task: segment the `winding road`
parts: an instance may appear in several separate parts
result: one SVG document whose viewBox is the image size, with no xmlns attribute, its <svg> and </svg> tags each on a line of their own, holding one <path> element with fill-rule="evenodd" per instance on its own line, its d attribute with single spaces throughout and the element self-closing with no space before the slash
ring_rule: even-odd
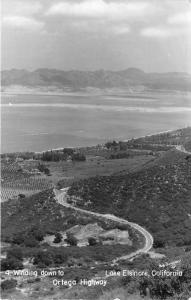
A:
<svg viewBox="0 0 191 300">
<path fill-rule="evenodd" d="M 69 188 L 69 187 L 59 190 L 54 189 L 55 199 L 58 203 L 65 207 L 71 208 L 77 211 L 90 215 L 105 219 L 116 221 L 122 224 L 125 224 L 130 226 L 141 233 L 145 240 L 144 247 L 130 254 L 125 255 L 118 257 L 112 261 L 115 263 L 120 260 L 128 260 L 133 259 L 137 256 L 143 253 L 147 253 L 152 248 L 153 244 L 153 238 L 151 234 L 145 229 L 139 225 L 137 224 L 115 216 L 116 215 L 108 214 L 102 214 L 90 211 L 76 207 L 72 205 L 67 202 L 67 192 Z"/>
<path fill-rule="evenodd" d="M 175 146 L 176 150 L 177 150 L 186 154 L 191 154 L 191 152 L 187 151 L 184 147 L 183 145 L 177 145 Z"/>
<path fill-rule="evenodd" d="M 152 235 L 145 229 L 141 226 L 137 224 L 115 216 L 116 215 L 108 214 L 102 214 L 90 211 L 76 207 L 72 205 L 67 202 L 67 192 L 69 188 L 70 187 L 68 187 L 61 190 L 58 190 L 54 189 L 55 199 L 58 203 L 65 207 L 68 207 L 80 212 L 90 215 L 105 219 L 116 221 L 122 224 L 125 224 L 130 226 L 141 233 L 145 240 L 144 247 L 141 248 L 136 251 L 126 255 L 118 257 L 112 261 L 115 263 L 120 260 L 131 260 L 133 259 L 140 254 L 149 252 L 153 246 L 153 242 L 154 242 Z M 179 151 L 187 154 L 191 154 L 191 152 L 187 151 L 184 147 L 183 145 L 176 145 L 175 148 Z"/>
</svg>

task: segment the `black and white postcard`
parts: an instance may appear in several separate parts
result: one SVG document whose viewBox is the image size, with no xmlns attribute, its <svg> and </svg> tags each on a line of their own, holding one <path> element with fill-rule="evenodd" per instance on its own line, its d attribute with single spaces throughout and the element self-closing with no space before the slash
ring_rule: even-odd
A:
<svg viewBox="0 0 191 300">
<path fill-rule="evenodd" d="M 2 0 L 1 89 L 1 300 L 191 300 L 191 1 L 187 0 Z"/>
</svg>

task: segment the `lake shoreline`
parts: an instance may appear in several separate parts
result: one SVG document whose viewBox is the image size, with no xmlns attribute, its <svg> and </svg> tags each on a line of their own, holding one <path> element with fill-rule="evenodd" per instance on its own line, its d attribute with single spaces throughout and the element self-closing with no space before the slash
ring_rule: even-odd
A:
<svg viewBox="0 0 191 300">
<path fill-rule="evenodd" d="M 31 152 L 37 154 L 41 154 L 46 152 L 55 151 L 60 151 L 64 149 L 68 149 L 69 148 L 75 150 L 73 149 L 79 150 L 85 148 L 94 148 L 98 146 L 104 147 L 104 144 L 106 143 L 99 143 L 97 144 L 85 146 L 70 146 L 53 148 L 47 149 L 40 151 L 22 151 L 6 152 L 2 152 L 0 153 L 1 155 L 5 154 L 16 153 L 20 153 Z M 132 140 L 136 140 L 142 138 L 150 137 L 151 136 L 158 135 L 166 133 L 175 131 L 180 129 L 184 129 L 189 127 L 191 126 L 184 126 L 186 127 L 171 129 L 163 131 L 156 132 L 149 134 L 144 135 L 135 137 L 134 138 L 124 139 L 119 140 L 122 142 L 127 142 Z M 118 140 L 115 139 L 107 139 L 106 142 L 114 141 L 115 140 L 118 142 Z"/>
<path fill-rule="evenodd" d="M 87 146 L 71 147 L 60 147 L 51 149 L 47 149 L 42 151 L 36 151 L 33 153 L 37 154 L 41 154 L 45 152 L 56 151 L 60 151 L 64 149 L 65 148 L 77 149 L 86 148 L 92 148 L 98 146 L 98 145 L 103 146 L 105 145 L 103 144 L 98 144 L 94 145 Z M 188 125 L 187 127 L 172 129 L 164 131 L 158 132 L 153 133 L 137 137 L 123 140 L 120 141 L 123 142 L 127 142 L 132 140 L 136 140 L 142 138 L 150 137 L 151 136 L 158 135 L 166 133 L 175 131 L 181 129 L 183 129 L 189 127 Z M 112 140 L 107 140 L 110 141 Z"/>
</svg>

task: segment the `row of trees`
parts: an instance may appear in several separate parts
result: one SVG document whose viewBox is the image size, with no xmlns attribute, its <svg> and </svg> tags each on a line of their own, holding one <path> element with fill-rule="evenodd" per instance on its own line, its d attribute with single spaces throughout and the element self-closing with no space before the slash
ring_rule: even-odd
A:
<svg viewBox="0 0 191 300">
<path fill-rule="evenodd" d="M 56 162 L 61 161 L 65 161 L 69 159 L 71 159 L 73 161 L 85 161 L 86 159 L 85 155 L 80 153 L 75 153 L 73 149 L 69 149 L 63 149 L 68 151 L 49 151 L 43 152 L 43 154 L 41 156 L 41 160 L 44 161 L 54 161 Z"/>
</svg>

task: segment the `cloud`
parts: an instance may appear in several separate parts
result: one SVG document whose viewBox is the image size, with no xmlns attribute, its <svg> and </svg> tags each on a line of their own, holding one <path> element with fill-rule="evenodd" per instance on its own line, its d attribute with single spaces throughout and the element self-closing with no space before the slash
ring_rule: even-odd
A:
<svg viewBox="0 0 191 300">
<path fill-rule="evenodd" d="M 130 27 L 126 25 L 121 25 L 121 26 L 119 25 L 115 25 L 117 26 L 112 26 L 111 29 L 112 33 L 113 33 L 117 35 L 124 35 L 129 33 L 130 31 Z"/>
<path fill-rule="evenodd" d="M 47 10 L 46 15 L 62 15 L 66 17 L 89 18 L 99 18 L 120 19 L 124 19 L 129 18 L 129 19 L 137 17 L 143 17 L 143 15 L 148 15 L 154 8 L 152 4 L 147 2 L 142 1 L 136 2 L 120 2 L 122 1 L 117 2 L 111 1 L 113 2 L 106 2 L 102 0 L 86 0 L 81 2 L 76 3 L 72 2 L 61 2 L 54 4 Z"/>
<path fill-rule="evenodd" d="M 40 21 L 35 20 L 34 18 L 21 16 L 5 16 L 7 17 L 3 17 L 2 24 L 6 26 L 7 27 L 21 29 L 35 31 L 35 30 L 39 30 L 43 29 L 44 25 L 44 23 Z"/>
<path fill-rule="evenodd" d="M 91 25 L 90 27 L 90 22 L 86 19 L 81 19 L 79 20 L 74 20 L 67 22 L 63 22 L 65 23 L 61 26 L 63 27 L 59 26 L 59 30 L 61 33 L 65 32 L 66 34 L 74 32 L 91 34 L 91 38 L 92 37 L 94 33 L 97 37 L 98 34 L 99 36 L 100 37 L 115 35 L 126 35 L 130 33 L 131 31 L 130 26 L 124 23 L 106 22 L 102 20 L 93 20 L 91 21 Z"/>
<path fill-rule="evenodd" d="M 145 28 L 143 28 L 140 33 L 141 33 L 142 36 L 149 37 L 155 37 L 164 38 L 168 37 L 172 34 L 169 29 L 165 28 L 149 27 Z"/>
<path fill-rule="evenodd" d="M 190 28 L 184 26 L 182 27 L 172 27 L 167 25 L 165 28 L 165 26 L 161 27 L 148 27 L 144 28 L 140 31 L 140 35 L 145 36 L 143 37 L 156 38 L 165 38 L 177 36 L 182 35 L 180 36 L 189 35 L 190 33 Z"/>
<path fill-rule="evenodd" d="M 30 16 L 38 13 L 41 12 L 43 7 L 41 3 L 36 1 L 34 1 L 28 2 L 27 0 L 23 1 L 19 0 L 11 1 L 13 0 L 5 0 L 3 5 L 2 8 L 2 15 L 6 16 L 13 15 L 26 16 Z"/>
<path fill-rule="evenodd" d="M 189 24 L 187 25 L 191 24 L 191 11 L 189 12 L 184 12 L 176 14 L 173 15 L 168 18 L 168 23 L 174 25 L 184 25 Z"/>
</svg>

